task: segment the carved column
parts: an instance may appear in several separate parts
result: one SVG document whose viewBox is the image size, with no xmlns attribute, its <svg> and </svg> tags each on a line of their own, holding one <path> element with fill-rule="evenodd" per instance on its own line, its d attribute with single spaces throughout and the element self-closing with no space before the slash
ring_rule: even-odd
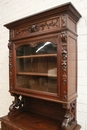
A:
<svg viewBox="0 0 87 130">
<path fill-rule="evenodd" d="M 9 81 L 10 89 L 12 89 L 13 83 L 12 85 L 13 81 L 12 83 L 13 77 L 12 79 L 13 75 L 12 70 L 13 66 L 12 59 L 12 43 L 10 42 L 8 43 L 9 53 Z"/>
<path fill-rule="evenodd" d="M 63 97 L 61 97 L 63 101 L 67 101 L 67 90 L 66 92 L 67 88 L 67 32 L 62 32 L 61 35 L 61 80 L 62 80 L 61 84 L 61 88 L 62 92 L 61 90 L 61 96 Z"/>
</svg>

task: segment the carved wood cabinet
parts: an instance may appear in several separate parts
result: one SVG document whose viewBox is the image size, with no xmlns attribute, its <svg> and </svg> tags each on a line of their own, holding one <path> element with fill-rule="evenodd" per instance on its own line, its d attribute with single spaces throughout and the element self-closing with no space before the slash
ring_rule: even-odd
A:
<svg viewBox="0 0 87 130">
<path fill-rule="evenodd" d="M 80 130 L 80 125 L 77 124 L 76 117 L 76 109 L 77 87 L 77 22 L 81 16 L 71 3 L 65 4 L 34 15 L 22 19 L 5 25 L 9 30 L 9 41 L 8 45 L 9 51 L 9 91 L 14 98 L 14 100 L 10 106 L 8 115 L 1 118 L 1 130 Z"/>
</svg>

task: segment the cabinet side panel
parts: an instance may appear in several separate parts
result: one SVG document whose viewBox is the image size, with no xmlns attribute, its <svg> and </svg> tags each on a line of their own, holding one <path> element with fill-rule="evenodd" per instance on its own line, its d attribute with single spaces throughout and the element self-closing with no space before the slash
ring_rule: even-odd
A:
<svg viewBox="0 0 87 130">
<path fill-rule="evenodd" d="M 77 90 L 76 88 L 77 82 L 77 42 L 75 38 L 70 35 L 68 38 L 68 97 L 69 99 L 67 100 L 70 100 L 70 98 L 74 98 L 75 94 Z"/>
<path fill-rule="evenodd" d="M 76 24 L 74 20 L 69 16 L 68 15 L 67 26 L 71 31 L 76 32 Z"/>
</svg>

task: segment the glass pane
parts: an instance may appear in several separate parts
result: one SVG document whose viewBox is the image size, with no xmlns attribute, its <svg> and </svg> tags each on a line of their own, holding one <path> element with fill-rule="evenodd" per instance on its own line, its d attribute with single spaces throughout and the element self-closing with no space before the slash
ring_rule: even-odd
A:
<svg viewBox="0 0 87 130">
<path fill-rule="evenodd" d="M 56 56 L 52 56 L 50 57 L 38 57 L 24 58 L 17 58 L 17 73 L 18 71 L 25 72 L 31 72 L 40 73 L 55 74 L 57 77 L 57 70 L 56 66 L 58 65 L 56 65 L 57 57 Z"/>
<path fill-rule="evenodd" d="M 17 87 L 22 88 L 24 88 L 36 90 L 48 92 L 55 93 L 57 92 L 57 89 L 56 78 L 50 77 L 36 76 L 19 76 L 21 75 L 17 76 Z"/>
<path fill-rule="evenodd" d="M 44 42 L 37 44 L 37 46 L 35 48 L 35 54 L 51 54 L 56 53 L 56 45 L 50 42 Z"/>
<path fill-rule="evenodd" d="M 22 56 L 31 55 L 31 50 L 30 45 L 22 45 L 21 48 L 20 46 L 16 52 L 17 57 L 18 56 Z"/>
<path fill-rule="evenodd" d="M 56 53 L 57 50 L 56 45 L 51 42 L 42 42 L 38 43 L 34 45 L 30 46 L 32 45 L 23 45 L 20 47 L 18 49 L 16 53 L 17 56 L 23 56 L 30 55 L 43 54 L 52 54 Z"/>
<path fill-rule="evenodd" d="M 51 42 L 42 42 L 37 44 L 36 44 L 32 46 L 30 45 L 23 45 L 17 49 L 16 55 L 17 55 L 16 61 L 17 81 L 16 86 L 18 87 L 31 89 L 36 90 L 48 92 L 55 93 L 57 93 L 57 46 Z"/>
</svg>

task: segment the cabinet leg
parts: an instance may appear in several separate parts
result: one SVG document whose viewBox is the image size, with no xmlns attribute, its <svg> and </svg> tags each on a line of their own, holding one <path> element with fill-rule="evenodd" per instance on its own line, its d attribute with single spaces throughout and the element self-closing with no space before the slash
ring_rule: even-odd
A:
<svg viewBox="0 0 87 130">
<path fill-rule="evenodd" d="M 66 111 L 63 122 L 62 123 L 62 127 L 61 125 L 62 130 L 79 130 L 80 126 L 78 125 L 77 124 L 75 115 L 76 107 L 76 101 L 74 101 L 68 104 L 63 104 L 63 108 L 67 110 Z"/>
</svg>

